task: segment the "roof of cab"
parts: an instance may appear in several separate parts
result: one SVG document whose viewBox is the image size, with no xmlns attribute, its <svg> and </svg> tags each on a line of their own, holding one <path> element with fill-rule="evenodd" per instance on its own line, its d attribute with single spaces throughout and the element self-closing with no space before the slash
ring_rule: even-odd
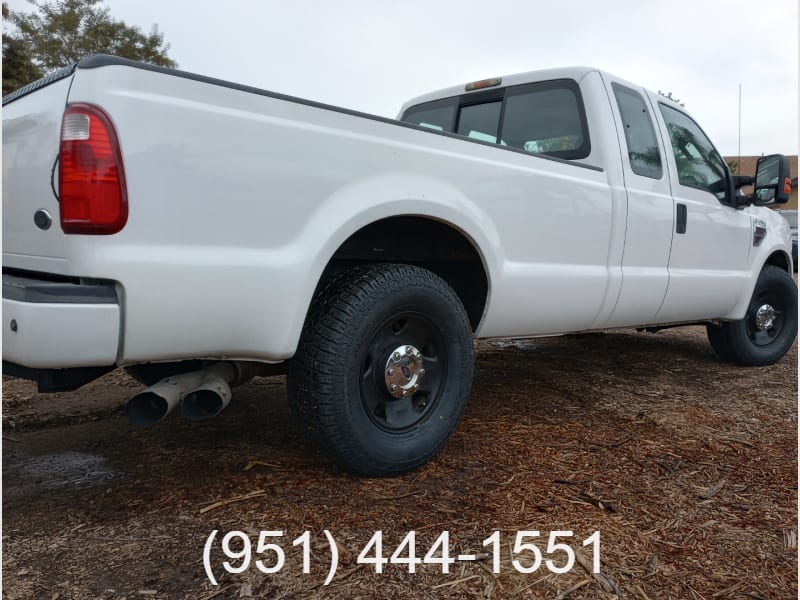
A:
<svg viewBox="0 0 800 600">
<path fill-rule="evenodd" d="M 501 87 L 558 79 L 572 79 L 579 81 L 590 72 L 600 71 L 596 68 L 583 66 L 574 66 L 532 71 L 502 76 Z M 409 107 L 427 102 L 434 101 L 439 99 L 484 91 L 491 88 L 478 89 L 469 92 L 465 91 L 465 83 L 431 92 L 408 100 L 401 108 L 401 115 Z"/>
</svg>

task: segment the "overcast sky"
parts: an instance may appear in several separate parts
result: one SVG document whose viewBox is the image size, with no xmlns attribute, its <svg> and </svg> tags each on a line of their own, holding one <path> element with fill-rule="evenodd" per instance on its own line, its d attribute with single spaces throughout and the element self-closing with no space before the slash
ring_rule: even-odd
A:
<svg viewBox="0 0 800 600">
<path fill-rule="evenodd" d="M 393 118 L 404 100 L 435 89 L 488 77 L 559 66 L 589 64 L 654 90 L 669 91 L 682 100 L 725 156 L 737 154 L 739 84 L 742 84 L 741 154 L 798 153 L 798 0 L 643 0 L 613 1 L 460 0 L 385 2 L 377 0 L 279 0 L 227 0 L 223 2 L 176 0 L 106 0 L 113 17 L 148 30 L 156 22 L 171 46 L 168 54 L 185 70 Z M 30 10 L 24 0 L 9 0 L 10 8 Z"/>
</svg>

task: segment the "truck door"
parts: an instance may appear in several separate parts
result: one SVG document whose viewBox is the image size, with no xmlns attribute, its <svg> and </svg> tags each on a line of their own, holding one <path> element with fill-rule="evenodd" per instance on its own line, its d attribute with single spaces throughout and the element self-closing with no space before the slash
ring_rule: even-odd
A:
<svg viewBox="0 0 800 600">
<path fill-rule="evenodd" d="M 664 146 L 653 118 L 652 110 L 643 90 L 603 73 L 616 125 L 627 198 L 627 216 L 622 266 L 622 285 L 616 305 L 606 326 L 610 327 L 653 323 L 666 294 L 669 280 L 668 266 L 673 232 L 673 203 L 668 172 L 664 156 Z"/>
<path fill-rule="evenodd" d="M 737 302 L 748 277 L 748 261 L 753 225 L 749 214 L 730 205 L 734 193 L 727 166 L 709 139 L 695 121 L 671 102 L 661 100 L 651 95 L 650 99 L 657 107 L 656 116 L 665 139 L 670 147 L 667 158 L 673 195 L 675 225 L 669 261 L 669 283 L 666 297 L 655 319 L 661 323 L 715 318 L 727 314 Z"/>
</svg>

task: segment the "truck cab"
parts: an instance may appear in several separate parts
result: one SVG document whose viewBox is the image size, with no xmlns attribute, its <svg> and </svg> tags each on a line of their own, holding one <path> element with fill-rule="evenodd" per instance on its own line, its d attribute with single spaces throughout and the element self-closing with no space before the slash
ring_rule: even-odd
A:
<svg viewBox="0 0 800 600">
<path fill-rule="evenodd" d="M 568 211 L 548 210 L 544 190 L 531 189 L 533 210 L 517 225 L 546 240 L 556 254 L 574 262 L 582 271 L 602 270 L 595 295 L 580 299 L 598 310 L 588 328 L 628 326 L 644 323 L 654 325 L 706 319 L 713 312 L 733 319 L 742 316 L 760 266 L 767 263 L 789 271 L 791 262 L 784 224 L 772 211 L 757 205 L 754 198 L 742 205 L 726 163 L 695 119 L 677 102 L 605 72 L 586 67 L 571 67 L 488 79 L 427 94 L 405 103 L 398 118 L 441 133 L 450 133 L 505 148 L 604 171 L 608 180 L 611 195 L 568 207 Z M 764 237 L 754 238 L 757 223 L 763 223 L 772 243 L 762 245 Z M 565 290 L 555 287 L 544 294 L 564 301 Z M 541 252 L 537 244 L 526 244 L 533 253 Z M 555 229 L 561 234 L 554 238 L 548 234 Z M 565 230 L 578 234 L 565 236 Z"/>
</svg>

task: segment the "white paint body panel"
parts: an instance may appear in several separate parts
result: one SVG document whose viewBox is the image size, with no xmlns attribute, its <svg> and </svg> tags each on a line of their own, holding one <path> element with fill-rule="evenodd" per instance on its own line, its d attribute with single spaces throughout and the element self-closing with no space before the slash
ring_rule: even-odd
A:
<svg viewBox="0 0 800 600">
<path fill-rule="evenodd" d="M 2 337 L 3 360 L 34 368 L 55 368 L 93 366 L 114 364 L 117 354 L 120 329 L 120 318 L 119 307 L 114 304 L 62 304 L 21 302 L 4 298 L 2 304 L 4 323 L 17 322 L 17 331 L 5 330 Z"/>
<path fill-rule="evenodd" d="M 59 212 L 58 203 L 51 188 L 51 173 L 58 154 L 61 122 L 71 79 L 61 79 L 18 101 L 3 106 L 2 164 L 3 174 L 2 186 L 3 248 L 5 265 L 10 260 L 21 267 L 59 274 L 64 267 L 65 238 L 58 224 Z M 35 226 L 33 216 L 37 209 L 47 210 L 53 216 L 54 226 L 45 232 Z M 16 255 L 7 260 L 6 254 Z"/>
<path fill-rule="evenodd" d="M 104 318 L 82 324 L 115 339 L 71 346 L 63 328 L 54 328 L 52 338 L 67 350 L 48 367 L 108 363 L 108 349 L 113 345 L 116 364 L 200 358 L 229 358 L 277 362 L 293 356 L 313 292 L 330 257 L 348 237 L 370 223 L 396 215 L 420 215 L 446 223 L 463 233 L 479 251 L 489 280 L 489 297 L 477 335 L 484 337 L 545 335 L 671 321 L 741 316 L 761 265 L 772 250 L 788 252 L 789 240 L 762 208 L 739 211 L 720 206 L 720 212 L 754 213 L 770 221 L 770 234 L 725 287 L 725 303 L 703 301 L 706 291 L 682 284 L 667 292 L 664 268 L 649 267 L 670 254 L 663 235 L 651 236 L 648 227 L 665 219 L 663 190 L 626 190 L 615 119 L 601 73 L 584 68 L 519 75 L 519 82 L 573 76 L 579 83 L 586 109 L 592 150 L 582 162 L 602 169 L 591 169 L 352 114 L 128 66 L 118 65 L 76 70 L 67 100 L 100 106 L 112 119 L 122 150 L 129 205 L 129 221 L 119 233 L 108 236 L 68 235 L 59 232 L 56 207 L 54 233 L 4 231 L 4 266 L 119 282 L 120 304 L 116 330 Z M 6 207 L 6 186 L 17 196 L 38 199 L 49 185 L 41 166 L 34 172 L 3 173 L 4 217 L 15 228 L 33 215 L 31 200 Z M 709 232 L 717 237 L 721 256 L 748 253 L 750 241 L 741 238 L 741 229 L 709 215 Z M 56 84 L 12 102 L 3 115 L 26 114 L 28 102 Z M 41 366 L 31 352 L 9 350 L 19 364 Z M 689 245 L 682 251 L 682 269 L 695 250 Z M 669 310 L 658 314 L 659 298 L 667 298 Z M 706 271 L 725 269 L 715 262 Z M 54 158 L 58 146 L 43 153 Z"/>
</svg>

